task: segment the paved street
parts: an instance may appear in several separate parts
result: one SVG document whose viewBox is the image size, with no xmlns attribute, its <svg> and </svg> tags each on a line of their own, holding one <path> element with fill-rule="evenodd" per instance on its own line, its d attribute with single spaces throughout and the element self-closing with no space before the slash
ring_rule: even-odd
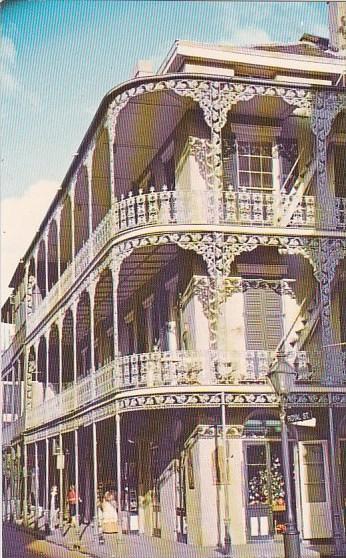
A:
<svg viewBox="0 0 346 558">
<path fill-rule="evenodd" d="M 78 552 L 69 550 L 50 542 L 42 540 L 38 540 L 17 529 L 7 525 L 3 525 L 2 552 L 2 557 L 5 558 L 85 558 L 85 555 Z"/>
<path fill-rule="evenodd" d="M 120 541 L 114 536 L 105 536 L 104 544 L 100 545 L 95 538 L 91 527 L 82 530 L 81 545 L 81 553 L 73 548 L 76 541 L 75 531 L 65 528 L 63 532 L 58 530 L 46 540 L 38 540 L 18 529 L 5 524 L 3 528 L 2 554 L 3 558 L 87 558 L 87 556 L 97 558 L 222 558 L 222 553 L 214 549 L 202 549 L 179 543 L 166 541 L 149 537 L 132 535 L 123 537 Z M 283 548 L 281 544 L 271 542 L 269 543 L 264 542 L 260 544 L 250 544 L 233 548 L 234 558 L 283 558 Z M 319 555 L 304 548 L 303 558 L 313 558 Z M 323 558 L 333 558 L 326 549 L 322 554 Z"/>
<path fill-rule="evenodd" d="M 98 558 L 222 558 L 222 552 L 214 548 L 198 547 L 177 542 L 173 540 L 165 540 L 160 538 L 141 535 L 124 535 L 120 538 L 116 535 L 104 535 L 104 544 L 99 544 L 95 536 L 92 526 L 83 526 L 80 540 L 83 550 Z M 283 558 L 284 555 L 282 541 L 262 541 L 261 543 L 233 546 L 233 558 Z M 72 548 L 76 540 L 75 530 L 65 526 L 63 532 L 56 530 L 48 539 L 59 544 Z M 318 554 L 308 549 L 303 549 L 302 558 L 318 558 Z"/>
</svg>

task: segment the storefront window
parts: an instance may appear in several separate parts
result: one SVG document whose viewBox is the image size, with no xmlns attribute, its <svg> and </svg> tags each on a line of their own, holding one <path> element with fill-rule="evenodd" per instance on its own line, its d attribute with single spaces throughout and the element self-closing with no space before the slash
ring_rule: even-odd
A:
<svg viewBox="0 0 346 558">
<path fill-rule="evenodd" d="M 248 502 L 250 505 L 264 503 L 268 503 L 269 497 L 267 467 L 267 458 L 265 445 L 248 445 L 247 450 L 248 485 Z"/>
</svg>

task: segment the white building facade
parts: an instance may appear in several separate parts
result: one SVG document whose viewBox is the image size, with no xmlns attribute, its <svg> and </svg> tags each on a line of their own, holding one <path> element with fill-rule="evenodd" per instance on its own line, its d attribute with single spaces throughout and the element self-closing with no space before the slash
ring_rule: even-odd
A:
<svg viewBox="0 0 346 558">
<path fill-rule="evenodd" d="M 244 544 L 280 537 L 285 521 L 286 506 L 280 438 L 279 401 L 266 377 L 280 349 L 297 376 L 288 400 L 288 414 L 311 412 L 316 419 L 316 428 L 290 425 L 290 450 L 296 518 L 302 541 L 345 541 L 346 400 L 345 315 L 346 198 L 345 189 L 346 92 L 341 79 L 346 64 L 341 52 L 330 51 L 324 39 L 307 36 L 298 44 L 240 48 L 176 42 L 156 75 L 147 70 L 109 92 L 104 98 L 54 200 L 12 280 L 13 294 L 2 310 L 3 322 L 15 324 L 15 334 L 2 356 L 4 440 L 3 516 L 7 521 L 49 521 L 51 486 L 58 486 L 62 525 L 68 486 L 75 484 L 83 502 L 80 520 L 97 522 L 97 501 L 106 490 L 115 490 L 123 529 L 201 546 L 222 546 L 228 523 L 233 544 Z"/>
</svg>

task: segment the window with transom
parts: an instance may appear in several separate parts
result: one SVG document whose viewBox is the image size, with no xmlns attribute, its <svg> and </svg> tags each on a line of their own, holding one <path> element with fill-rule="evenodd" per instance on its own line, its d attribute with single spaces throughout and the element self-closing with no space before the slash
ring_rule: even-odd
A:
<svg viewBox="0 0 346 558">
<path fill-rule="evenodd" d="M 273 188 L 273 175 L 272 152 L 272 144 L 269 142 L 261 142 L 237 141 L 238 167 L 238 183 L 240 188 L 245 188 L 257 191 L 271 191 Z"/>
</svg>

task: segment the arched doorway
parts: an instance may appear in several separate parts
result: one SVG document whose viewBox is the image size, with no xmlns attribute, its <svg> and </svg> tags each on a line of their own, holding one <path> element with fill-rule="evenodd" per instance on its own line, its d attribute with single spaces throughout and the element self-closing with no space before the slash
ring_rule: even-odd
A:
<svg viewBox="0 0 346 558">
<path fill-rule="evenodd" d="M 36 306 L 36 271 L 35 260 L 33 256 L 30 260 L 29 264 L 27 284 L 27 308 L 28 314 L 32 314 L 35 310 Z"/>
<path fill-rule="evenodd" d="M 64 317 L 62 327 L 62 388 L 64 389 L 68 387 L 74 380 L 74 337 L 73 316 L 72 311 L 68 308 Z"/>
<path fill-rule="evenodd" d="M 111 207 L 111 197 L 110 164 L 108 131 L 103 128 L 98 137 L 92 163 L 92 226 L 93 232 Z"/>
<path fill-rule="evenodd" d="M 48 397 L 52 397 L 59 392 L 59 331 L 57 325 L 53 324 L 50 331 L 49 336 L 49 363 L 48 380 L 49 384 L 47 387 L 48 393 Z"/>
<path fill-rule="evenodd" d="M 72 260 L 72 220 L 71 201 L 69 196 L 66 196 L 61 213 L 60 222 L 60 274 L 62 274 Z"/>
<path fill-rule="evenodd" d="M 58 246 L 57 225 L 54 219 L 50 224 L 48 236 L 48 289 L 49 291 L 56 282 L 57 282 L 59 274 L 58 265 Z"/>
<path fill-rule="evenodd" d="M 84 377 L 90 372 L 91 364 L 91 346 L 90 317 L 90 298 L 88 292 L 84 291 L 80 298 L 77 306 L 76 329 L 76 347 L 77 355 L 76 353 L 77 369 L 77 378 Z"/>
<path fill-rule="evenodd" d="M 38 302 L 39 304 L 40 300 L 45 298 L 46 294 L 46 275 L 47 271 L 46 268 L 46 246 L 44 240 L 41 240 L 38 251 L 37 262 L 37 276 L 38 298 L 39 298 Z"/>
<path fill-rule="evenodd" d="M 88 177 L 86 168 L 82 166 L 78 174 L 75 190 L 74 207 L 74 230 L 75 256 L 87 240 L 89 236 L 89 198 Z"/>
<path fill-rule="evenodd" d="M 110 270 L 106 269 L 102 274 L 97 284 L 95 293 L 94 306 L 94 322 L 95 340 L 94 344 L 95 354 L 95 370 L 114 359 L 113 328 L 113 290 L 112 275 Z"/>
</svg>

